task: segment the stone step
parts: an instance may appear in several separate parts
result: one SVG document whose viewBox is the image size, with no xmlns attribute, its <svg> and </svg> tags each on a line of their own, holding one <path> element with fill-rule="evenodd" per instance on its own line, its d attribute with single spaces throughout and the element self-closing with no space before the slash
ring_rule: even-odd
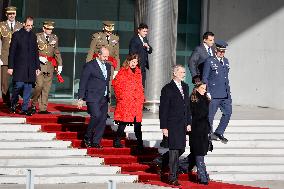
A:
<svg viewBox="0 0 284 189">
<path fill-rule="evenodd" d="M 230 156 L 234 154 L 241 154 L 258 155 L 266 154 L 275 155 L 284 155 L 284 148 L 214 148 L 213 152 L 208 152 L 217 155 L 221 154 L 225 154 L 228 156 Z M 159 153 L 164 153 L 169 150 L 167 149 L 161 149 L 163 148 L 159 149 Z M 188 148 L 186 148 L 184 154 L 190 154 L 190 149 Z"/>
<path fill-rule="evenodd" d="M 231 140 L 226 144 L 224 144 L 219 141 L 213 141 L 213 144 L 214 148 L 220 148 L 218 147 L 227 148 L 243 147 L 256 148 L 276 148 L 274 147 L 280 148 L 284 148 L 284 140 L 254 140 L 256 141 L 250 140 L 242 140 L 244 141 L 236 140 Z M 148 147 L 153 147 L 160 148 L 160 142 L 163 140 L 144 140 L 144 145 Z M 186 146 L 189 147 L 189 142 L 188 143 L 187 141 Z"/>
<path fill-rule="evenodd" d="M 48 156 L 46 157 L 59 156 L 81 156 L 86 155 L 87 150 L 85 149 L 75 149 L 57 148 L 50 148 L 52 149 L 46 148 L 32 148 L 26 149 L 16 148 L 13 148 L 9 149 L 0 149 L 0 151 L 1 157 L 14 156 L 26 157 L 27 156 Z"/>
<path fill-rule="evenodd" d="M 256 133 L 260 132 L 263 133 L 275 133 L 280 132 L 284 133 L 284 125 L 282 126 L 253 126 L 247 125 L 249 126 L 228 126 L 226 129 L 226 133 Z M 160 132 L 161 134 L 161 130 L 159 126 L 160 125 L 154 125 L 150 126 L 142 126 L 142 129 L 141 127 L 142 132 Z M 131 126 L 129 126 L 125 128 L 125 132 L 131 133 L 134 132 L 134 128 Z M 112 129 L 115 130 L 117 126 L 112 126 Z M 216 128 L 217 127 L 214 127 L 214 131 Z"/>
<path fill-rule="evenodd" d="M 248 181 L 267 180 L 265 181 L 271 180 L 275 180 L 273 181 L 280 180 L 284 181 L 284 172 L 270 172 L 269 170 L 266 172 L 260 172 L 262 173 L 256 172 L 217 172 L 209 172 L 210 178 L 211 179 L 215 181 L 224 181 L 228 182 L 233 181 Z"/>
<path fill-rule="evenodd" d="M 276 164 L 280 164 L 280 165 L 284 164 L 284 156 L 282 155 L 258 155 L 254 154 L 252 155 L 246 154 L 240 155 L 242 154 L 236 154 L 228 156 L 229 155 L 219 154 L 220 155 L 213 154 L 209 152 L 207 156 L 205 156 L 205 160 L 206 164 L 221 164 L 231 166 L 231 165 L 246 164 L 257 164 L 261 166 L 261 165 L 266 164 L 264 165 Z M 186 156 L 185 154 L 181 155 L 183 156 L 182 158 Z"/>
<path fill-rule="evenodd" d="M 27 169 L 28 169 L 32 170 L 34 175 L 45 175 L 52 174 L 56 173 L 60 175 L 69 174 L 107 174 L 105 175 L 120 173 L 121 169 L 120 167 L 114 166 L 108 166 L 96 165 L 92 166 L 88 165 L 82 165 L 78 166 L 70 165 L 45 166 L 41 165 L 43 166 L 0 166 L 0 175 L 26 175 L 27 173 L 26 174 Z"/>
<path fill-rule="evenodd" d="M 51 140 L 55 139 L 56 135 L 55 133 L 50 133 L 32 132 L 0 132 L 0 140 Z"/>
<path fill-rule="evenodd" d="M 71 141 L 66 141 L 48 140 L 14 140 L 10 141 L 4 140 L 0 140 L 0 149 L 22 148 L 24 149 L 25 148 L 67 148 L 71 146 Z"/>
<path fill-rule="evenodd" d="M 26 118 L 22 118 L 18 117 L 19 118 L 13 117 L 0 117 L 0 124 L 5 123 L 17 123 L 21 124 L 22 123 L 26 123 Z"/>
<path fill-rule="evenodd" d="M 40 125 L 21 124 L 0 124 L 0 132 L 19 132 L 23 131 L 28 132 L 36 132 L 40 131 L 41 127 Z"/>
<path fill-rule="evenodd" d="M 55 184 L 76 183 L 105 183 L 110 180 L 112 180 L 119 183 L 132 183 L 137 181 L 139 176 L 135 175 L 117 174 L 113 175 L 99 174 L 77 174 L 59 175 L 53 174 L 51 175 L 45 175 L 35 176 L 34 179 L 34 184 Z M 8 184 L 6 183 L 15 184 L 25 184 L 26 182 L 26 177 L 24 176 L 16 176 L 4 175 L 0 175 L 0 184 Z"/>
<path fill-rule="evenodd" d="M 47 166 L 68 165 L 100 165 L 104 163 L 104 162 L 103 158 L 94 157 L 82 156 L 66 156 L 60 157 L 61 156 L 56 156 L 50 157 L 52 156 L 47 157 L 43 156 L 29 156 L 25 157 L 21 156 L 22 157 L 18 157 L 12 156 L 14 157 L 5 156 L 7 157 L 0 157 L 0 165 L 7 166 L 39 166 L 43 165 Z"/>
<path fill-rule="evenodd" d="M 231 140 L 237 140 L 244 141 L 251 140 L 249 141 L 262 140 L 284 140 L 284 132 L 270 133 L 263 133 L 259 132 L 255 133 L 231 133 L 225 132 L 224 136 L 230 141 Z M 160 132 L 143 132 L 142 134 L 143 140 L 162 140 L 162 133 Z M 126 136 L 131 139 L 136 139 L 135 134 L 131 132 L 132 133 L 126 133 Z M 188 141 L 188 137 L 187 135 L 187 139 Z"/>
<path fill-rule="evenodd" d="M 270 165 L 262 164 L 261 166 L 256 164 L 256 165 L 249 164 L 245 164 L 227 165 L 218 165 L 206 164 L 206 170 L 210 172 L 257 172 L 259 173 L 264 172 L 264 173 L 268 171 L 272 173 L 276 173 L 283 172 L 284 174 L 284 164 L 274 164 Z"/>
</svg>

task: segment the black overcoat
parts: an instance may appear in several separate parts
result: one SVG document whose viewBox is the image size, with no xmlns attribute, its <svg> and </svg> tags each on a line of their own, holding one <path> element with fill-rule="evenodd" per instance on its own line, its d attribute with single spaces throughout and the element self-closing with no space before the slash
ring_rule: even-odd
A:
<svg viewBox="0 0 284 189">
<path fill-rule="evenodd" d="M 9 52 L 8 63 L 8 67 L 9 69 L 13 69 L 13 81 L 27 82 L 34 83 L 36 80 L 36 70 L 39 69 L 40 71 L 40 64 L 38 52 L 37 40 L 36 36 L 32 31 L 28 32 L 24 29 L 23 28 L 18 31 L 14 33 L 13 34 L 11 41 Z"/>
<path fill-rule="evenodd" d="M 160 129 L 168 129 L 168 135 L 169 149 L 184 149 L 186 145 L 186 127 L 191 124 L 191 120 L 189 102 L 189 88 L 187 84 L 183 82 L 181 82 L 184 93 L 184 99 L 174 81 L 173 80 L 167 84 L 163 87 L 161 92 L 159 112 L 160 124 Z"/>
<path fill-rule="evenodd" d="M 197 92 L 198 101 L 193 103 L 190 99 L 190 106 L 192 117 L 192 124 L 191 131 L 189 135 L 189 139 L 190 151 L 196 156 L 204 156 L 207 154 L 208 150 L 208 135 L 210 131 L 210 126 L 208 117 L 209 109 L 209 102 L 208 98 L 204 95 L 203 96 L 201 95 Z"/>
</svg>

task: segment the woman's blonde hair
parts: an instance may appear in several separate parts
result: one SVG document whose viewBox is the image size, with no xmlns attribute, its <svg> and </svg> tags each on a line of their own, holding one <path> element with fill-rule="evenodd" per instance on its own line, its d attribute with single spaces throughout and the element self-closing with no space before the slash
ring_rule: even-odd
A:
<svg viewBox="0 0 284 189">
<path fill-rule="evenodd" d="M 137 59 L 138 61 L 138 62 L 137 66 L 140 67 L 139 61 L 139 57 L 138 54 L 134 53 L 135 54 L 131 54 L 127 55 L 126 60 L 123 62 L 122 67 L 128 68 L 129 66 L 130 61 L 134 59 Z"/>
</svg>

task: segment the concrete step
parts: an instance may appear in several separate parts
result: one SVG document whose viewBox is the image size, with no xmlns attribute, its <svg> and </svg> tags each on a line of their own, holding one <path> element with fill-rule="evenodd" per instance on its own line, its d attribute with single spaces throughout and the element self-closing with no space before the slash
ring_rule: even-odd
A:
<svg viewBox="0 0 284 189">
<path fill-rule="evenodd" d="M 138 176 L 134 175 L 118 174 L 113 175 L 101 174 L 73 174 L 63 175 L 53 174 L 51 175 L 45 175 L 35 176 L 34 179 L 34 184 L 55 184 L 76 183 L 105 183 L 110 180 L 112 180 L 119 183 L 132 183 L 137 181 L 138 180 Z M 26 177 L 24 176 L 16 176 L 4 175 L 0 175 L 0 184 L 8 184 L 6 183 L 15 184 L 25 184 L 26 182 Z"/>
<path fill-rule="evenodd" d="M 255 133 L 231 133 L 225 132 L 224 136 L 230 141 L 231 140 L 251 141 L 258 140 L 284 140 L 284 132 L 270 133 L 263 133 L 259 132 Z M 143 132 L 142 134 L 143 140 L 162 140 L 162 133 L 160 132 Z M 136 139 L 134 132 L 130 132 L 132 133 L 126 133 L 126 136 L 131 139 Z M 187 135 L 187 139 L 188 141 L 188 137 Z"/>
<path fill-rule="evenodd" d="M 217 172 L 209 172 L 210 178 L 211 179 L 217 181 L 228 181 L 226 182 L 235 181 L 247 181 L 266 180 L 275 180 L 273 181 L 280 180 L 284 181 L 284 172 L 270 172 L 269 170 L 266 172 L 260 172 L 262 173 L 256 172 Z"/>
<path fill-rule="evenodd" d="M 244 141 L 236 140 L 231 140 L 226 144 L 224 144 L 219 141 L 213 141 L 213 144 L 214 148 L 220 148 L 218 147 L 227 148 L 243 147 L 250 148 L 276 148 L 274 147 L 280 148 L 284 148 L 284 140 L 254 140 L 256 141 L 250 140 L 242 140 Z M 144 145 L 148 147 L 153 147 L 160 148 L 160 142 L 163 140 L 144 140 Z M 187 141 L 186 146 L 189 147 L 189 142 L 188 143 Z"/>
<path fill-rule="evenodd" d="M 18 156 L 22 157 L 33 156 L 45 156 L 49 157 L 56 156 L 77 156 L 75 155 L 80 156 L 86 155 L 87 150 L 85 149 L 75 149 L 57 148 L 50 148 L 52 149 L 46 148 L 31 148 L 27 149 L 15 148 L 11 148 L 9 149 L 0 149 L 0 151 L 1 157 Z"/>
<path fill-rule="evenodd" d="M 5 123 L 17 123 L 21 124 L 22 123 L 26 123 L 26 118 L 21 118 L 17 117 L 19 118 L 13 117 L 0 117 L 0 124 Z"/>
<path fill-rule="evenodd" d="M 19 148 L 57 148 L 67 148 L 71 146 L 71 141 L 66 141 L 48 140 L 15 140 L 10 141 L 4 140 L 0 140 L 0 149 L 4 149 Z"/>
<path fill-rule="evenodd" d="M 55 133 L 50 133 L 32 132 L 0 132 L 0 140 L 51 140 L 55 139 L 56 135 Z"/>
<path fill-rule="evenodd" d="M 36 125 L 24 124 L 0 124 L 0 132 L 12 132 L 10 131 L 15 132 L 15 131 L 18 132 L 22 131 L 29 132 L 36 132 L 40 131 L 41 127 L 40 125 Z"/>
<path fill-rule="evenodd" d="M 69 174 L 106 174 L 106 175 L 119 173 L 121 172 L 121 168 L 116 166 L 108 166 L 96 165 L 92 166 L 88 165 L 82 165 L 78 166 L 70 165 L 47 166 L 43 165 L 45 166 L 0 166 L 0 175 L 26 175 L 27 173 L 26 174 L 27 169 L 28 169 L 32 170 L 34 175 L 45 175 L 52 174 L 56 173 L 60 175 Z"/>
<path fill-rule="evenodd" d="M 257 164 L 261 166 L 264 164 L 266 165 L 277 164 L 281 165 L 284 164 L 284 156 L 282 155 L 259 155 L 253 154 L 255 155 L 243 154 L 242 155 L 240 154 L 230 155 L 230 156 L 222 154 L 217 155 L 215 154 L 209 153 L 207 154 L 209 155 L 205 156 L 205 160 L 206 164 L 221 164 L 225 165 L 225 164 L 229 166 L 233 165 L 244 164 Z M 185 153 L 181 156 L 185 157 Z"/>
<path fill-rule="evenodd" d="M 225 165 L 207 164 L 206 167 L 207 171 L 212 172 L 260 172 L 258 173 L 264 172 L 264 173 L 268 171 L 272 173 L 276 173 L 283 172 L 284 174 L 284 164 L 279 165 L 279 164 L 268 165 L 264 164 L 260 166 L 261 165 L 243 164 L 229 165 Z"/>
<path fill-rule="evenodd" d="M 217 155 L 221 154 L 225 154 L 228 156 L 230 156 L 234 154 L 240 154 L 257 155 L 267 154 L 274 155 L 284 155 L 284 148 L 214 148 L 213 152 L 208 152 Z M 161 149 L 163 148 L 159 149 L 159 153 L 164 153 L 169 150 L 167 149 Z M 190 148 L 186 148 L 184 154 L 190 154 Z"/>
<path fill-rule="evenodd" d="M 254 126 L 248 125 L 246 126 L 228 126 L 226 129 L 226 133 L 255 133 L 259 132 L 264 133 L 275 133 L 280 132 L 284 133 L 284 125 L 282 126 Z M 142 126 L 141 130 L 145 132 L 160 132 L 161 134 L 161 130 L 159 126 L 160 125 L 145 125 L 147 126 Z M 130 133 L 134 132 L 134 128 L 131 126 L 129 126 L 125 128 L 125 132 L 130 132 Z M 118 126 L 112 126 L 113 130 L 116 130 L 116 128 L 114 128 Z M 214 129 L 216 128 L 215 126 Z"/>
<path fill-rule="evenodd" d="M 52 156 L 47 157 L 43 156 L 32 156 L 22 157 L 24 156 L 19 157 L 11 156 L 12 157 L 7 156 L 5 157 L 0 157 L 0 165 L 5 166 L 39 166 L 43 165 L 47 166 L 68 165 L 100 165 L 104 163 L 104 159 L 102 158 L 95 157 L 81 156 L 63 156 L 65 157 L 56 156 L 50 157 Z"/>
</svg>

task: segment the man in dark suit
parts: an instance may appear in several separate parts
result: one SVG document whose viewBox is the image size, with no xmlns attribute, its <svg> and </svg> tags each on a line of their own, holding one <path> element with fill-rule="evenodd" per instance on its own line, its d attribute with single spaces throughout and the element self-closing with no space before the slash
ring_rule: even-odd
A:
<svg viewBox="0 0 284 189">
<path fill-rule="evenodd" d="M 138 26 L 137 35 L 133 36 L 133 37 L 130 42 L 129 47 L 129 54 L 133 54 L 135 53 L 139 55 L 139 62 L 142 74 L 142 79 L 143 87 L 145 88 L 146 73 L 146 69 L 150 70 L 149 69 L 148 53 L 149 54 L 153 53 L 152 52 L 152 47 L 149 45 L 147 37 L 146 37 L 148 33 L 148 27 L 146 24 L 142 23 Z"/>
<path fill-rule="evenodd" d="M 212 47 L 214 44 L 214 33 L 210 32 L 205 32 L 203 35 L 203 43 L 196 47 L 192 53 L 189 59 L 189 63 L 188 64 L 189 68 L 192 78 L 192 83 L 195 84 L 198 82 L 200 82 L 202 79 L 203 65 L 207 58 L 214 55 L 214 51 L 213 51 Z"/>
<path fill-rule="evenodd" d="M 183 81 L 185 77 L 185 68 L 180 65 L 176 65 L 173 69 L 173 80 L 162 88 L 160 99 L 159 115 L 160 123 L 160 127 L 164 135 L 168 137 L 169 153 L 169 166 L 170 170 L 169 177 L 169 183 L 176 186 L 180 185 L 178 182 L 178 162 L 179 158 L 185 150 L 186 142 L 186 131 L 191 131 L 191 118 L 189 104 L 189 88 L 187 84 Z M 167 158 L 163 158 L 163 161 L 167 161 Z"/>
<path fill-rule="evenodd" d="M 23 91 L 23 99 L 22 110 L 21 114 L 30 115 L 28 111 L 28 107 L 31 95 L 32 87 L 36 80 L 36 75 L 40 75 L 40 66 L 38 50 L 37 45 L 37 40 L 36 36 L 31 30 L 33 26 L 33 17 L 27 17 L 24 22 L 23 28 L 13 34 L 11 41 L 9 52 L 8 63 L 8 74 L 13 75 L 13 90 L 11 102 L 11 106 L 10 110 L 12 114 L 16 112 L 16 105 L 19 99 L 18 95 Z"/>
<path fill-rule="evenodd" d="M 225 41 L 218 41 L 214 44 L 216 44 L 216 52 L 214 57 L 208 58 L 204 64 L 203 82 L 207 84 L 207 94 L 211 99 L 209 106 L 209 120 L 211 128 L 211 139 L 216 140 L 219 138 L 222 143 L 227 143 L 228 141 L 223 135 L 228 124 L 232 113 L 232 100 L 230 90 L 229 80 L 228 76 L 230 67 L 229 68 L 229 63 L 228 59 L 224 57 L 225 52 L 228 45 Z M 213 123 L 214 117 L 219 107 L 222 112 L 222 116 L 219 124 L 213 134 Z"/>
<path fill-rule="evenodd" d="M 106 63 L 109 56 L 109 50 L 103 46 L 98 52 L 98 57 L 85 64 L 84 65 L 81 75 L 78 94 L 79 94 L 78 108 L 82 108 L 83 100 L 86 101 L 88 113 L 89 113 L 91 118 L 84 138 L 85 145 L 88 147 L 103 148 L 100 144 L 102 137 L 104 133 L 106 122 L 108 109 L 109 93 L 109 83 L 111 71 L 111 65 Z"/>
</svg>

